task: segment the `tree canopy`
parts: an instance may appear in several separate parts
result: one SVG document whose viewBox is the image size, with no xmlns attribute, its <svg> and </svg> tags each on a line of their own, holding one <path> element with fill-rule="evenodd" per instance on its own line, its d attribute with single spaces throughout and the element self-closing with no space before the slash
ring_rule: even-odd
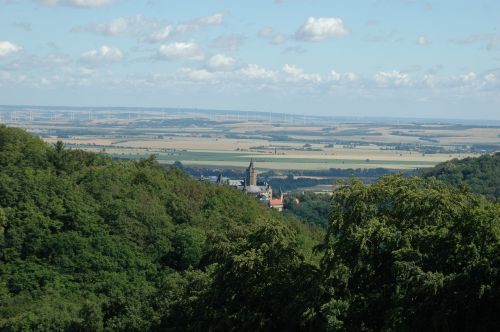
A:
<svg viewBox="0 0 500 332">
<path fill-rule="evenodd" d="M 475 158 L 456 159 L 440 164 L 433 168 L 422 172 L 423 177 L 435 177 L 443 181 L 455 186 L 463 184 L 468 185 L 473 191 L 484 195 L 493 200 L 500 200 L 500 151 L 493 154 L 485 154 Z"/>
<path fill-rule="evenodd" d="M 325 228 L 328 224 L 330 211 L 332 202 L 331 203 L 332 197 L 328 194 L 319 194 L 307 191 L 300 193 L 293 193 L 285 198 L 285 215 L 297 217 L 305 222 Z"/>
<path fill-rule="evenodd" d="M 176 168 L 166 170 L 152 158 L 136 161 L 118 161 L 103 155 L 68 149 L 61 143 L 51 146 L 22 130 L 0 127 L 0 331 L 289 331 L 304 330 L 327 331 L 416 331 L 500 330 L 500 205 L 462 187 L 456 188 L 434 178 L 387 176 L 369 186 L 357 181 L 345 183 L 329 199 L 330 211 L 325 232 L 282 215 L 228 186 L 218 186 L 194 180 Z"/>
<path fill-rule="evenodd" d="M 319 242 L 321 235 L 296 222 L 286 222 L 278 213 L 226 186 L 214 186 L 192 179 L 177 169 L 166 170 L 152 158 L 139 161 L 117 161 L 102 155 L 67 149 L 61 143 L 51 146 L 20 129 L 0 127 L 0 330 L 134 330 L 141 331 L 158 328 L 162 321 L 169 321 L 169 308 L 179 301 L 178 292 L 198 278 L 208 283 L 215 277 L 214 266 L 218 261 L 209 255 L 215 245 L 226 243 L 228 234 L 240 232 L 246 234 L 270 223 L 283 230 L 294 242 L 294 249 L 304 260 L 317 261 L 311 249 Z"/>
<path fill-rule="evenodd" d="M 351 182 L 334 194 L 332 216 L 324 243 L 320 246 L 325 251 L 321 263 L 326 288 L 330 290 L 331 300 L 325 307 L 328 321 L 341 329 L 376 331 L 407 331 L 420 330 L 451 331 L 464 330 L 471 331 L 498 330 L 500 306 L 500 206 L 478 195 L 468 192 L 466 188 L 456 189 L 434 179 L 425 180 L 417 177 L 386 176 L 369 187 L 357 181 Z"/>
</svg>

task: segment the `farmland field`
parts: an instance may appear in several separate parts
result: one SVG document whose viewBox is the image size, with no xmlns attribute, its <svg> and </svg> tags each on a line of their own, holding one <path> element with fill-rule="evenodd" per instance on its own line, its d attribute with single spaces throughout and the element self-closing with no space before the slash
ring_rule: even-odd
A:
<svg viewBox="0 0 500 332">
<path fill-rule="evenodd" d="M 135 159 L 154 154 L 160 163 L 170 164 L 177 161 L 187 165 L 220 168 L 244 168 L 252 157 L 260 169 L 287 170 L 318 170 L 334 168 L 366 168 L 411 169 L 428 167 L 453 158 L 460 158 L 500 150 L 500 123 L 487 123 L 431 122 L 430 120 L 321 118 L 282 114 L 228 112 L 220 111 L 140 109 L 69 109 L 38 107 L 15 107 L 1 106 L 0 111 L 0 121 L 9 125 L 22 127 L 40 136 L 51 144 L 61 139 L 68 147 L 110 154 L 114 157 Z"/>
</svg>

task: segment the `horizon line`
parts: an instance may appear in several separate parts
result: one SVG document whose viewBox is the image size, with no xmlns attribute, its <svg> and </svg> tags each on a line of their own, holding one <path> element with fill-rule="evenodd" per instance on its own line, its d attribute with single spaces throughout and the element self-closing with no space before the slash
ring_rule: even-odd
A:
<svg viewBox="0 0 500 332">
<path fill-rule="evenodd" d="M 480 122 L 489 121 L 493 121 L 500 124 L 500 118 L 496 119 L 490 118 L 464 118 L 442 117 L 416 117 L 402 116 L 366 115 L 334 115 L 314 114 L 292 113 L 254 110 L 250 111 L 231 109 L 200 108 L 196 107 L 183 107 L 161 106 L 93 106 L 71 105 L 50 105 L 16 104 L 0 104 L 0 108 L 11 107 L 54 108 L 103 109 L 132 109 L 143 110 L 148 109 L 178 111 L 183 110 L 206 112 L 246 113 L 265 114 L 272 114 L 289 115 L 301 117 L 329 118 L 332 119 L 338 118 L 357 119 L 373 119 L 412 120 L 431 120 L 436 121 L 440 120 L 457 121 L 476 121 Z"/>
</svg>

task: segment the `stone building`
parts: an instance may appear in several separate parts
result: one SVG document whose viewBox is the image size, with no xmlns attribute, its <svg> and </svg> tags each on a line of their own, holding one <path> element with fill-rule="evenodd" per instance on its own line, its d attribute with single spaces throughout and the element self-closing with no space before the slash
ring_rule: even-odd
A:
<svg viewBox="0 0 500 332">
<path fill-rule="evenodd" d="M 257 173 L 254 164 L 253 159 L 251 159 L 251 161 L 246 171 L 245 185 L 248 186 L 256 186 L 257 184 Z"/>
<path fill-rule="evenodd" d="M 271 202 L 273 199 L 273 193 L 272 188 L 267 182 L 263 181 L 258 181 L 257 176 L 258 174 L 254 163 L 252 159 L 245 173 L 245 178 L 236 180 L 231 179 L 222 176 L 222 173 L 217 177 L 211 177 L 207 179 L 211 182 L 218 184 L 223 184 L 228 185 L 242 191 L 248 195 L 254 197 L 263 203 L 275 208 L 276 200 L 272 204 Z"/>
</svg>

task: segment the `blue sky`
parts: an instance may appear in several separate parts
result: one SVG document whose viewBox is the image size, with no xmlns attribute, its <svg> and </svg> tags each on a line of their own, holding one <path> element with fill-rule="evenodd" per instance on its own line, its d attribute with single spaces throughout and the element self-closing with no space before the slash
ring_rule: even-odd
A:
<svg viewBox="0 0 500 332">
<path fill-rule="evenodd" d="M 143 106 L 208 108 L 329 115 L 468 118 L 500 119 L 500 0 L 439 0 L 253 0 L 182 0 L 0 0 L 0 104 L 100 106 Z"/>
</svg>

